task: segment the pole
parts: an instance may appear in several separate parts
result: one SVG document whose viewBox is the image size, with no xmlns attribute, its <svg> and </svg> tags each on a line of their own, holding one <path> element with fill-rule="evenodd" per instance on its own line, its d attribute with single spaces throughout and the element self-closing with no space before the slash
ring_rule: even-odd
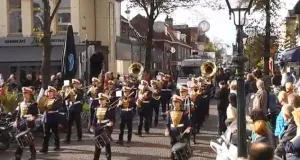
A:
<svg viewBox="0 0 300 160">
<path fill-rule="evenodd" d="M 245 106 L 245 96 L 244 75 L 244 66 L 247 59 L 243 54 L 243 39 L 242 35 L 243 31 L 243 26 L 241 25 L 237 25 L 237 31 L 238 29 L 237 36 L 238 54 L 234 57 L 233 62 L 235 63 L 236 67 L 237 88 L 237 109 L 238 115 L 237 119 L 238 131 L 237 130 L 238 136 L 238 157 L 241 158 L 247 158 L 247 152 L 246 131 L 246 127 Z"/>
<path fill-rule="evenodd" d="M 85 43 L 85 48 L 86 56 L 85 65 L 86 65 L 85 69 L 86 67 L 85 72 L 85 80 L 86 78 L 85 85 L 88 86 L 89 85 L 89 81 L 88 68 L 89 68 L 88 65 L 88 59 L 89 61 L 88 54 L 88 50 L 89 42 L 86 38 Z"/>
<path fill-rule="evenodd" d="M 270 48 L 271 30 L 271 21 L 270 23 L 271 14 L 270 12 L 271 8 L 270 4 L 270 0 L 266 0 L 265 3 L 266 3 L 265 6 L 266 19 L 265 32 L 266 32 L 264 46 L 265 47 L 264 50 L 264 78 L 265 86 L 268 90 L 271 82 L 269 75 L 269 66 Z"/>
</svg>

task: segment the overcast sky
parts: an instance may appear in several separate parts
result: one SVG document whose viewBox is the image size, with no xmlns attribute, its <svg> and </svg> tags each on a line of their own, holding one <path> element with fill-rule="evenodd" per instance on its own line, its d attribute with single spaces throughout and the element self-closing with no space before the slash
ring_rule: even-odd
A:
<svg viewBox="0 0 300 160">
<path fill-rule="evenodd" d="M 210 29 L 207 33 L 207 35 L 210 39 L 214 40 L 216 39 L 231 46 L 231 44 L 235 42 L 236 31 L 232 20 L 229 20 L 229 16 L 228 9 L 224 10 L 216 11 L 212 11 L 211 9 L 203 8 L 199 7 L 201 6 L 197 6 L 190 9 L 184 9 L 180 8 L 170 15 L 174 20 L 174 24 L 187 24 L 190 26 L 197 26 L 199 22 L 203 20 L 207 20 L 210 24 Z M 286 4 L 280 12 L 281 16 L 286 17 L 288 9 L 292 9 L 298 0 L 281 0 Z M 130 18 L 133 18 L 136 14 L 140 13 L 141 15 L 145 15 L 144 11 L 140 9 L 131 9 Z M 122 5 L 122 15 L 126 18 L 128 17 L 125 13 L 127 2 L 123 0 Z M 166 15 L 160 15 L 157 20 L 160 21 L 164 21 Z M 227 49 L 227 54 L 231 54 L 232 50 L 231 47 Z"/>
</svg>

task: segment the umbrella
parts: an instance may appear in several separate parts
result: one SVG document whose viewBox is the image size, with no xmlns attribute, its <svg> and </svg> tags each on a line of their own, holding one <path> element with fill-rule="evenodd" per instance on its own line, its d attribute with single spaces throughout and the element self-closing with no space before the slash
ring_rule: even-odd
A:
<svg viewBox="0 0 300 160">
<path fill-rule="evenodd" d="M 73 29 L 71 24 L 69 24 L 67 30 L 66 40 L 65 40 L 63 53 L 62 56 L 62 78 L 65 80 L 70 80 L 76 76 L 77 68 L 77 62 L 76 47 L 74 39 L 74 34 Z"/>
</svg>

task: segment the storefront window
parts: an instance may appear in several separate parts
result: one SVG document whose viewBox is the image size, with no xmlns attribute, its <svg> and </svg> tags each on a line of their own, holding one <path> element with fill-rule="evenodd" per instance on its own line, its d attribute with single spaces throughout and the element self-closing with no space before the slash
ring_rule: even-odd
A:
<svg viewBox="0 0 300 160">
<path fill-rule="evenodd" d="M 33 32 L 37 32 L 42 30 L 43 28 L 44 19 L 43 14 L 44 14 L 43 12 L 44 4 L 43 6 L 43 1 L 41 0 L 33 0 Z"/>
<path fill-rule="evenodd" d="M 61 5 L 59 7 L 57 14 L 57 31 L 60 32 L 66 32 L 67 30 L 68 24 L 71 23 L 71 17 L 70 0 L 62 0 Z"/>
<path fill-rule="evenodd" d="M 21 9 L 21 0 L 9 0 L 9 9 L 8 7 L 9 13 L 9 33 L 22 33 L 22 26 Z"/>
</svg>

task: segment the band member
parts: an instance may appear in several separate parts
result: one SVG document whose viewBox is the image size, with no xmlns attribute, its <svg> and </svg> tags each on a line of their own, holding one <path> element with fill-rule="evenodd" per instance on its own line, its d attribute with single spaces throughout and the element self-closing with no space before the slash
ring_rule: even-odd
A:
<svg viewBox="0 0 300 160">
<path fill-rule="evenodd" d="M 193 141 L 195 145 L 196 141 L 196 134 L 195 129 L 196 129 L 193 124 L 192 117 L 193 119 L 192 115 L 195 110 L 195 108 L 194 103 L 193 103 L 191 98 L 188 93 L 188 91 L 189 91 L 187 87 L 182 86 L 179 91 L 180 95 L 180 96 L 183 100 L 182 107 L 185 112 L 183 113 L 186 115 L 187 115 L 190 122 L 191 123 L 192 131 Z"/>
<path fill-rule="evenodd" d="M 140 90 L 138 94 L 137 106 L 139 115 L 139 122 L 137 135 L 142 136 L 142 130 L 144 124 L 144 126 L 145 132 L 148 134 L 150 130 L 149 122 L 150 120 L 151 105 L 150 103 L 151 99 L 151 93 L 148 84 L 148 82 L 144 80 L 141 81 Z"/>
<path fill-rule="evenodd" d="M 162 111 L 162 115 L 165 120 L 166 114 L 166 110 L 169 110 L 169 107 L 170 99 L 172 95 L 172 85 L 170 80 L 171 76 L 167 74 L 166 73 L 163 77 L 162 83 L 161 96 Z"/>
<path fill-rule="evenodd" d="M 77 135 L 78 139 L 76 140 L 80 141 L 82 140 L 82 136 L 81 119 L 81 115 L 83 104 L 82 106 L 83 94 L 84 96 L 83 90 L 79 88 L 81 85 L 80 81 L 76 79 L 72 79 L 72 84 L 73 88 L 71 88 L 67 91 L 66 96 L 65 95 L 67 101 L 68 121 L 68 125 L 66 138 L 65 142 L 68 143 L 70 142 L 71 136 L 72 126 L 74 121 L 75 121 L 77 130 Z"/>
<path fill-rule="evenodd" d="M 42 148 L 39 152 L 46 153 L 48 152 L 49 140 L 52 131 L 54 138 L 54 146 L 55 144 L 54 150 L 56 151 L 60 149 L 60 140 L 58 132 L 58 125 L 60 117 L 59 113 L 58 112 L 62 107 L 62 103 L 61 99 L 57 98 L 57 91 L 54 87 L 50 86 L 48 86 L 48 88 L 46 92 L 47 94 L 47 99 L 45 105 L 43 106 L 45 110 L 44 113 L 43 117 L 44 129 L 44 137 L 43 141 Z"/>
<path fill-rule="evenodd" d="M 188 116 L 184 114 L 184 111 L 181 104 L 182 104 L 183 100 L 180 96 L 176 95 L 175 94 L 172 98 L 172 104 L 173 108 L 167 115 L 167 120 L 165 134 L 166 136 L 170 136 L 170 141 L 171 147 L 176 143 L 178 142 L 178 137 L 182 135 L 183 135 L 182 138 L 186 138 L 187 139 L 189 138 L 188 134 L 189 134 L 191 129 L 190 125 L 190 121 L 188 120 Z M 174 156 L 172 151 L 171 155 L 171 159 L 174 159 Z"/>
<path fill-rule="evenodd" d="M 88 90 L 87 95 L 90 99 L 89 103 L 90 115 L 91 115 L 90 118 L 88 129 L 88 133 L 92 133 L 91 132 L 90 128 L 91 129 L 94 116 L 93 116 L 95 113 L 95 108 L 99 105 L 99 101 L 97 97 L 98 95 L 102 90 L 100 88 L 100 80 L 98 78 L 94 77 L 92 79 L 92 87 Z"/>
<path fill-rule="evenodd" d="M 34 127 L 34 121 L 37 117 L 38 113 L 38 110 L 37 103 L 33 101 L 32 96 L 32 91 L 31 89 L 27 87 L 23 87 L 22 89 L 24 101 L 20 102 L 16 110 L 18 113 L 17 119 L 14 125 L 19 131 L 20 132 L 27 130 L 28 126 L 30 128 Z M 33 144 L 29 146 L 30 152 L 31 152 L 31 156 L 27 159 L 30 160 L 35 160 L 36 158 L 36 151 L 34 143 Z M 23 149 L 19 145 L 15 153 L 15 160 L 21 160 Z"/>
<path fill-rule="evenodd" d="M 109 80 L 107 83 L 107 86 L 105 90 L 104 88 L 104 92 L 107 96 L 108 94 L 109 100 L 109 101 L 108 105 L 113 108 L 110 109 L 114 111 L 115 111 L 115 107 L 110 105 L 114 104 L 112 103 L 117 104 L 113 102 L 115 102 L 119 99 L 116 96 L 115 82 L 113 80 Z M 116 119 L 114 116 L 113 124 L 115 124 Z M 110 131 L 113 132 L 113 128 L 115 127 L 111 127 L 112 130 Z M 109 73 L 111 73 L 110 71 Z"/>
<path fill-rule="evenodd" d="M 153 88 L 151 103 L 151 108 L 152 106 L 150 117 L 150 126 L 152 126 L 153 112 L 153 111 L 155 112 L 154 125 L 157 126 L 158 124 L 158 118 L 159 112 L 160 100 L 161 96 L 160 95 L 160 91 L 159 84 L 160 82 L 155 80 L 151 80 L 150 82 L 151 84 L 152 90 Z"/>
<path fill-rule="evenodd" d="M 123 144 L 123 138 L 125 125 L 127 126 L 128 132 L 127 139 L 127 143 L 130 143 L 132 138 L 132 124 L 136 105 L 135 102 L 134 97 L 130 95 L 131 93 L 131 88 L 127 87 L 124 86 L 122 89 L 123 93 L 123 97 L 122 98 L 119 102 L 118 106 L 121 108 L 121 112 L 120 117 L 121 118 L 120 125 L 120 131 L 118 143 L 121 145 Z"/>
<path fill-rule="evenodd" d="M 110 129 L 113 125 L 113 121 L 115 116 L 115 112 L 109 108 L 108 104 L 109 96 L 103 93 L 99 93 L 98 98 L 99 96 L 99 104 L 95 109 L 95 115 L 94 113 L 95 119 L 94 117 L 93 123 L 95 130 L 95 137 L 99 135 L 105 131 L 106 130 L 110 131 L 112 129 Z M 101 152 L 101 148 L 98 148 L 95 144 L 94 160 L 99 160 Z M 111 160 L 111 147 L 110 143 L 105 146 L 106 150 L 106 158 L 109 160 Z M 108 133 L 111 134 L 111 133 L 112 132 Z"/>
</svg>

